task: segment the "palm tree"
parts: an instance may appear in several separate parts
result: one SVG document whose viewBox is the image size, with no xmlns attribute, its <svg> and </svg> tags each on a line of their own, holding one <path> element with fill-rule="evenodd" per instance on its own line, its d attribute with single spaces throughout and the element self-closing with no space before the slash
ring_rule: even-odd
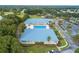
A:
<svg viewBox="0 0 79 59">
<path fill-rule="evenodd" d="M 47 41 L 51 41 L 51 37 L 49 35 Z"/>
<path fill-rule="evenodd" d="M 49 26 L 52 27 L 53 27 L 53 24 L 55 24 L 51 21 L 49 21 Z"/>
</svg>

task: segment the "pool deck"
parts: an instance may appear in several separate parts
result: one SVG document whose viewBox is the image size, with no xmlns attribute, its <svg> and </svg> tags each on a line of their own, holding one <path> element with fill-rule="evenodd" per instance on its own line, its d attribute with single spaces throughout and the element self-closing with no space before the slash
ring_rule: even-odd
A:
<svg viewBox="0 0 79 59">
<path fill-rule="evenodd" d="M 23 44 L 35 44 L 37 42 L 20 42 Z M 42 43 L 46 44 L 58 44 L 53 42 L 54 41 L 48 42 L 49 41 L 45 42 Z M 39 43 L 40 43 L 40 42 L 39 41 Z"/>
<path fill-rule="evenodd" d="M 50 28 L 49 25 L 45 24 L 41 25 L 40 24 L 36 25 L 32 25 L 34 24 L 30 25 L 26 24 L 27 29 L 34 29 L 34 26 L 46 26 L 46 29 L 49 29 Z"/>
</svg>

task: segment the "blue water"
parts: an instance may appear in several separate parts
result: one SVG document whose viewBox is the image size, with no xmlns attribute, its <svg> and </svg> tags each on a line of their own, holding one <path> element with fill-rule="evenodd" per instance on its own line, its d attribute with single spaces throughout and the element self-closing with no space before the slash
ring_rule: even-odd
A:
<svg viewBox="0 0 79 59">
<path fill-rule="evenodd" d="M 46 30 L 46 26 L 34 26 L 35 29 L 39 28 L 37 29 L 41 29 L 45 28 Z"/>
<path fill-rule="evenodd" d="M 43 24 L 41 23 L 45 24 L 49 24 L 49 20 L 50 21 L 54 22 L 50 19 L 46 19 L 42 18 L 31 18 L 33 19 L 28 19 L 23 23 L 28 24 Z"/>
<path fill-rule="evenodd" d="M 52 41 L 54 42 L 58 42 L 58 39 L 54 31 L 52 30 L 54 29 L 46 29 L 46 26 L 34 26 L 34 29 L 25 29 L 23 34 L 21 35 L 20 40 L 21 41 L 33 41 L 38 42 L 38 41 L 42 42 L 47 41 L 48 37 L 49 36 L 50 36 Z M 33 20 L 35 23 L 35 20 L 31 19 L 27 20 L 24 22 L 26 23 L 31 23 Z M 43 20 L 45 22 L 46 21 L 47 23 L 47 18 L 46 20 L 44 19 L 41 19 L 41 22 Z M 39 20 L 38 18 L 37 20 Z M 41 29 L 40 30 L 40 28 L 41 28 Z M 30 21 L 31 21 L 31 22 L 30 22 Z"/>
</svg>

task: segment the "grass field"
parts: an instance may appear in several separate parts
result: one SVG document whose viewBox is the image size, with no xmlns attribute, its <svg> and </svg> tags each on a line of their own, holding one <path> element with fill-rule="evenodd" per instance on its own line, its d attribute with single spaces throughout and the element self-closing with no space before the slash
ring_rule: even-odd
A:
<svg viewBox="0 0 79 59">
<path fill-rule="evenodd" d="M 57 47 L 54 45 L 46 45 L 42 44 L 44 45 L 40 44 L 33 44 L 35 45 L 28 46 L 26 49 L 28 53 L 46 53 L 51 50 L 57 50 Z"/>
<path fill-rule="evenodd" d="M 41 16 L 34 15 L 30 15 L 30 18 L 41 18 Z"/>
</svg>

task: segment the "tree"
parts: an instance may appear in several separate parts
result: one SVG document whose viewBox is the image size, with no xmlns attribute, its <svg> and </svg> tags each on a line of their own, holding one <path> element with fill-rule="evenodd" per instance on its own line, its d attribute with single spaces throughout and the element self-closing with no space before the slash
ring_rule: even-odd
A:
<svg viewBox="0 0 79 59">
<path fill-rule="evenodd" d="M 63 20 L 59 20 L 58 24 L 61 25 L 63 24 Z"/>
<path fill-rule="evenodd" d="M 0 34 L 3 35 L 11 35 L 15 36 L 16 32 L 16 29 L 17 25 L 13 19 L 4 19 L 0 21 Z"/>
<path fill-rule="evenodd" d="M 78 46 L 79 44 L 79 33 L 77 36 L 76 34 L 73 38 L 73 40 Z"/>
<path fill-rule="evenodd" d="M 53 27 L 54 23 L 55 22 L 49 21 L 49 26 L 52 27 Z"/>
<path fill-rule="evenodd" d="M 42 9 L 37 9 L 31 8 L 33 9 L 28 9 L 23 12 L 29 14 L 34 15 L 40 13 L 40 14 L 44 12 L 43 11 Z"/>
<path fill-rule="evenodd" d="M 72 27 L 72 24 L 68 24 L 67 27 L 69 29 L 73 28 Z"/>
<path fill-rule="evenodd" d="M 79 53 L 79 49 L 78 47 L 75 51 L 75 53 Z"/>
<path fill-rule="evenodd" d="M 47 40 L 50 41 L 51 41 L 51 37 L 49 35 Z"/>
<path fill-rule="evenodd" d="M 15 51 L 15 53 L 20 52 L 26 52 L 23 48 L 21 44 L 19 43 L 18 39 L 12 36 L 8 35 L 4 36 L 0 36 L 0 52 L 6 53 L 6 52 L 10 53 L 14 53 Z"/>
<path fill-rule="evenodd" d="M 17 36 L 19 37 L 20 36 L 23 31 L 24 33 L 24 30 L 26 27 L 24 23 L 20 23 L 18 26 L 17 31 Z"/>
<path fill-rule="evenodd" d="M 19 23 L 24 22 L 28 17 L 29 19 L 29 15 L 24 13 L 25 14 L 22 14 L 16 15 L 16 19 L 17 18 Z"/>
</svg>

